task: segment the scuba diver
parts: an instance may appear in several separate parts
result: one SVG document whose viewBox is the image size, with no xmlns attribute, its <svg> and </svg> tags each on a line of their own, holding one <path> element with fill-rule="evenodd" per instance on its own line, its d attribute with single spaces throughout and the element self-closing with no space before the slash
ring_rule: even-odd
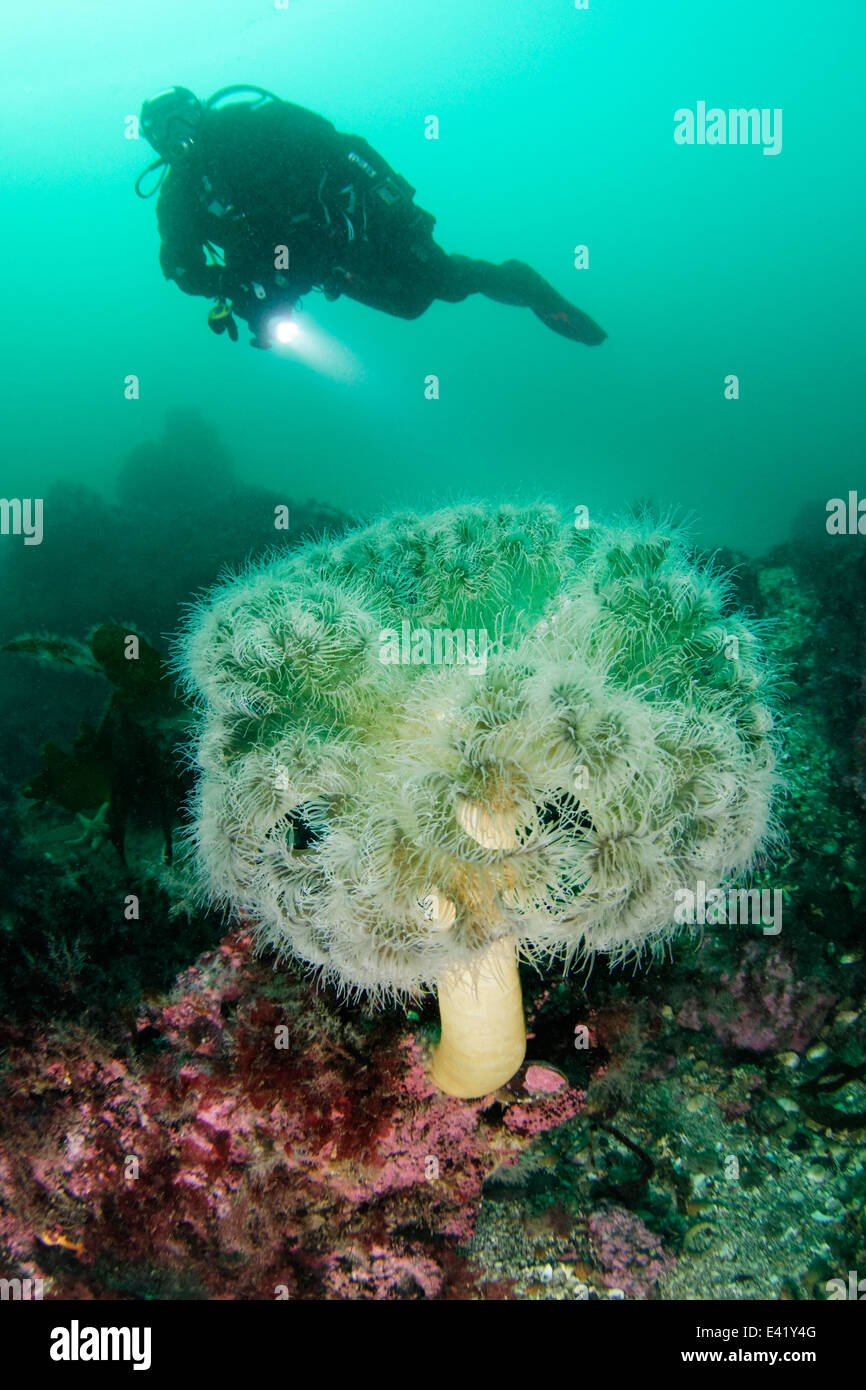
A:
<svg viewBox="0 0 866 1390">
<path fill-rule="evenodd" d="M 248 322 L 253 346 L 267 348 L 281 340 L 299 298 L 316 287 L 331 301 L 342 295 L 392 315 L 414 320 L 436 300 L 459 302 L 475 292 L 504 304 L 529 308 L 547 327 L 571 340 L 589 345 L 602 344 L 607 334 L 528 265 L 513 259 L 500 265 L 446 252 L 433 240 L 434 216 L 413 203 L 415 190 L 363 138 L 338 132 L 328 120 L 257 87 L 225 87 L 202 104 L 187 88 L 174 87 L 143 103 L 139 128 L 159 156 L 137 179 L 136 193 L 147 198 L 160 189 L 157 208 L 162 271 L 186 293 L 217 300 L 207 317 L 212 330 L 238 341 L 237 317 Z M 160 168 L 156 186 L 142 193 L 142 179 Z M 226 100 L 245 92 L 252 100 Z"/>
</svg>

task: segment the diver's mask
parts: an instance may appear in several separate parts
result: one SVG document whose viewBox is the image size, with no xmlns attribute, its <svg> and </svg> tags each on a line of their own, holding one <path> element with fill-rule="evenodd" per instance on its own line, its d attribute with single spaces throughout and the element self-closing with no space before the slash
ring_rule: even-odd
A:
<svg viewBox="0 0 866 1390">
<path fill-rule="evenodd" d="M 141 112 L 140 125 L 141 132 L 159 155 L 169 162 L 191 146 L 196 136 L 204 107 L 192 91 L 184 87 L 173 87 L 144 102 Z"/>
</svg>

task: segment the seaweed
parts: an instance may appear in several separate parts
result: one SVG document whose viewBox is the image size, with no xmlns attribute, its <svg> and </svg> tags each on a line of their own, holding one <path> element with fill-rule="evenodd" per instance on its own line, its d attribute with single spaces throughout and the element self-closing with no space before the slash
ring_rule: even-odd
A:
<svg viewBox="0 0 866 1390">
<path fill-rule="evenodd" d="M 70 751 L 49 740 L 41 749 L 42 769 L 22 786 L 22 794 L 41 807 L 51 803 L 77 815 L 82 822 L 84 843 L 107 837 L 124 863 L 127 826 L 133 816 L 159 824 L 163 836 L 165 862 L 173 861 L 172 820 L 186 787 L 179 769 L 178 742 L 184 726 L 185 709 L 174 693 L 168 667 L 159 652 L 134 628 L 106 621 L 91 631 L 87 643 L 50 635 L 25 635 L 0 646 L 0 651 L 29 656 L 48 664 L 104 676 L 113 689 L 99 727 L 83 722 Z"/>
</svg>

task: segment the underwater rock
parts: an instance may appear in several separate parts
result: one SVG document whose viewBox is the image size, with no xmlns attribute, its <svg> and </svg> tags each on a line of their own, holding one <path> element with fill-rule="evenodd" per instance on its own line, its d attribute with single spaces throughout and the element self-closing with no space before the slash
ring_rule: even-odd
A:
<svg viewBox="0 0 866 1390">
<path fill-rule="evenodd" d="M 769 954 L 754 942 L 745 944 L 735 975 L 723 972 L 715 984 L 707 983 L 703 994 L 685 1002 L 676 1018 L 680 1027 L 693 1030 L 708 1026 L 725 1047 L 759 1053 L 802 1052 L 820 1032 L 834 1002 L 834 996 L 823 989 L 817 976 L 803 978 L 794 961 L 780 950 Z"/>
<path fill-rule="evenodd" d="M 588 1216 L 588 1229 L 591 1247 L 603 1271 L 603 1283 L 608 1289 L 621 1291 L 622 1296 L 631 1299 L 645 1299 L 649 1297 L 659 1279 L 673 1267 L 674 1261 L 662 1248 L 661 1238 L 650 1230 L 636 1214 L 616 1205 L 608 1205 Z"/>
<path fill-rule="evenodd" d="M 177 755 L 184 717 L 183 706 L 175 699 L 170 675 L 161 654 L 134 629 L 107 622 L 94 629 L 87 644 L 51 636 L 20 637 L 4 645 L 0 650 L 30 656 L 51 665 L 103 674 L 114 688 L 98 730 L 83 722 L 70 754 L 49 740 L 42 749 L 43 770 L 22 787 L 23 794 L 39 805 L 51 802 L 77 814 L 84 830 L 83 844 L 109 839 L 123 860 L 126 827 L 131 815 L 153 816 L 162 828 L 167 862 L 172 858 L 172 823 L 183 796 L 183 782 L 177 770 Z"/>
<path fill-rule="evenodd" d="M 491 1111 L 438 1094 L 428 1079 L 422 1041 L 395 1019 L 349 1020 L 299 979 L 274 974 L 252 959 L 249 934 L 231 936 L 180 976 L 172 993 L 141 1008 L 134 1047 L 122 1055 L 79 1027 L 34 1034 L 30 1027 L 7 1031 L 0 1126 L 0 1233 L 6 1270 L 44 1278 L 46 1297 L 255 1298 L 497 1297 L 500 1292 L 461 1256 L 460 1247 L 473 1233 L 484 1178 L 499 1164 L 514 1161 L 527 1143 Z M 553 1127 L 566 1106 L 579 1110 L 579 1098 L 568 1086 L 537 1129 Z"/>
</svg>

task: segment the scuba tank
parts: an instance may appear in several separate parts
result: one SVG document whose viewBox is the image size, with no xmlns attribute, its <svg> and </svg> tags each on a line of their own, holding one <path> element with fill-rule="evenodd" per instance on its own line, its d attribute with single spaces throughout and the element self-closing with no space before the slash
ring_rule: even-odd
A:
<svg viewBox="0 0 866 1390">
<path fill-rule="evenodd" d="M 280 98 L 270 91 L 258 86 L 247 84 L 234 84 L 219 89 L 202 104 L 205 109 L 215 109 L 222 103 L 225 98 L 242 93 L 257 93 L 257 99 L 248 104 L 254 109 L 268 102 L 281 102 Z"/>
</svg>

